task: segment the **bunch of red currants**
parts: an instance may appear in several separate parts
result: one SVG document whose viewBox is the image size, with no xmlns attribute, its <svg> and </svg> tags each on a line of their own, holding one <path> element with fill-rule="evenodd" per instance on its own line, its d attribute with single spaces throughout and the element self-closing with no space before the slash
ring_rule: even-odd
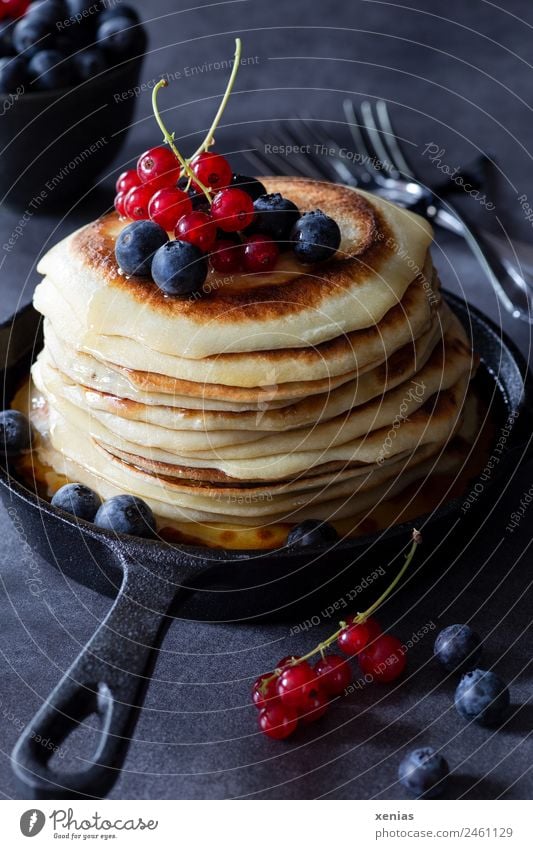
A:
<svg viewBox="0 0 533 849">
<path fill-rule="evenodd" d="M 259 725 L 262 732 L 273 739 L 283 739 L 291 735 L 299 725 L 307 725 L 321 718 L 327 711 L 332 700 L 344 694 L 353 680 L 352 669 L 347 659 L 356 657 L 365 682 L 392 682 L 402 674 L 406 665 L 405 651 L 400 641 L 393 636 L 383 633 L 379 623 L 373 618 L 356 617 L 350 623 L 341 623 L 341 629 L 303 658 L 295 657 L 286 657 L 279 661 L 274 671 L 260 676 L 252 686 L 252 699 L 259 712 Z M 324 648 L 336 642 L 340 650 L 349 658 L 333 653 L 325 654 Z M 316 653 L 320 657 L 313 667 L 308 660 Z"/>
</svg>

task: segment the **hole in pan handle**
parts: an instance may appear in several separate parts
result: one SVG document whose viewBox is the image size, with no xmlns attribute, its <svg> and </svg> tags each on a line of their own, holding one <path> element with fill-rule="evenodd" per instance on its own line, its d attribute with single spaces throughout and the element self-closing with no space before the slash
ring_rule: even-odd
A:
<svg viewBox="0 0 533 849">
<path fill-rule="evenodd" d="M 12 753 L 12 765 L 27 798 L 62 798 L 101 797 L 106 795 L 119 773 L 133 729 L 155 654 L 165 627 L 171 620 L 168 612 L 183 592 L 172 570 L 159 567 L 157 573 L 119 551 L 123 572 L 122 584 L 111 609 L 94 634 L 21 735 Z M 100 717 L 99 743 L 91 758 L 80 760 L 80 768 L 70 773 L 49 763 L 53 754 L 59 752 L 68 735 L 94 713 Z"/>
</svg>

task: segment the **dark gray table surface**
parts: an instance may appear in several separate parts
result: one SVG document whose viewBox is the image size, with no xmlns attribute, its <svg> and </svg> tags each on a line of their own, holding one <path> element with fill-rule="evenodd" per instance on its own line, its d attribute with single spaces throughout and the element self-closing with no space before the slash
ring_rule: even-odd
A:
<svg viewBox="0 0 533 849">
<path fill-rule="evenodd" d="M 234 627 L 176 621 L 166 636 L 123 772 L 112 791 L 113 798 L 404 798 L 395 776 L 402 750 L 417 742 L 442 747 L 455 774 L 448 795 L 470 798 L 532 798 L 531 614 L 531 463 L 516 471 L 491 519 L 472 528 L 472 538 L 455 562 L 425 549 L 419 560 L 425 567 L 384 610 L 381 619 L 405 641 L 421 628 L 429 631 L 410 652 L 410 674 L 399 687 L 366 687 L 337 705 L 323 722 L 284 745 L 258 735 L 248 689 L 254 677 L 286 653 L 302 653 L 332 629 L 333 621 L 291 637 L 292 623 Z M 138 5 L 149 22 L 150 48 L 143 74 L 146 83 L 166 71 L 176 79 L 164 95 L 167 114 L 185 151 L 192 147 L 209 125 L 227 76 L 215 64 L 232 55 L 234 35 L 241 34 L 248 63 L 243 67 L 217 139 L 219 150 L 236 153 L 255 146 L 257 135 L 266 143 L 279 119 L 294 119 L 304 113 L 326 123 L 331 133 L 346 139 L 341 106 L 345 94 L 386 98 L 414 162 L 429 183 L 443 176 L 423 151 L 429 143 L 439 145 L 441 163 L 459 167 L 483 150 L 496 161 L 490 191 L 497 208 L 489 213 L 471 198 L 461 202 L 487 229 L 530 243 L 532 230 L 518 197 L 533 198 L 531 158 L 531 33 L 533 10 L 528 0 L 396 3 L 372 1 L 239 0 L 214 4 L 156 0 Z M 2 510 L 0 514 L 2 600 L 0 718 L 0 793 L 17 798 L 7 756 L 18 735 L 108 609 L 109 601 L 66 579 L 30 553 Z M 160 141 L 150 113 L 149 91 L 138 97 L 136 122 L 114 170 L 82 205 L 73 198 L 71 210 L 32 216 L 12 251 L 2 251 L 0 320 L 29 300 L 36 282 L 35 262 L 47 246 L 110 206 L 113 176 L 143 149 Z M 486 659 L 512 686 L 513 713 L 504 728 L 494 731 L 463 725 L 452 708 L 453 680 L 442 675 L 431 660 L 434 629 L 458 621 L 471 621 L 486 639 Z M 499 312 L 498 303 L 462 243 L 449 237 L 439 239 L 434 255 L 445 284 L 497 320 L 529 359 L 530 330 Z M 4 244 L 19 222 L 22 212 L 2 209 L 0 244 Z M 514 532 L 505 529 L 522 502 L 527 509 Z"/>
</svg>

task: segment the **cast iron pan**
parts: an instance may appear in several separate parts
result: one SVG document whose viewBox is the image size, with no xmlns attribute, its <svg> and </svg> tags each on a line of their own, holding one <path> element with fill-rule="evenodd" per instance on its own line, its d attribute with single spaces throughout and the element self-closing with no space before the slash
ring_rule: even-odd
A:
<svg viewBox="0 0 533 849">
<path fill-rule="evenodd" d="M 176 617 L 238 623 L 255 617 L 290 617 L 335 599 L 368 571 L 369 555 L 396 571 L 411 534 L 411 525 L 396 525 L 378 534 L 343 541 L 328 549 L 313 548 L 258 551 L 215 550 L 114 535 L 55 509 L 12 477 L 8 471 L 0 470 L 0 493 L 6 505 L 23 525 L 29 542 L 42 557 L 71 577 L 107 595 L 116 596 L 110 612 L 20 737 L 12 756 L 13 768 L 30 798 L 102 797 L 108 791 L 120 768 L 157 648 L 167 625 Z M 446 296 L 472 337 L 473 346 L 482 359 L 477 379 L 486 400 L 498 434 L 507 432 L 495 470 L 483 486 L 484 497 L 518 464 L 529 448 L 531 418 L 528 409 L 533 393 L 524 360 L 514 347 L 488 319 L 453 296 Z M 52 750 L 37 742 L 45 738 L 58 747 L 72 730 L 96 711 L 101 721 L 100 743 L 89 764 L 78 772 L 59 772 L 49 763 Z M 37 314 L 25 309 L 10 332 L 10 349 L 17 349 L 18 362 L 4 372 L 5 408 L 17 381 L 27 370 L 32 355 L 22 356 L 25 340 L 35 343 L 38 321 Z M 460 497 L 416 521 L 429 545 L 453 526 L 463 524 Z M 36 332 L 27 335 L 30 320 Z"/>
</svg>

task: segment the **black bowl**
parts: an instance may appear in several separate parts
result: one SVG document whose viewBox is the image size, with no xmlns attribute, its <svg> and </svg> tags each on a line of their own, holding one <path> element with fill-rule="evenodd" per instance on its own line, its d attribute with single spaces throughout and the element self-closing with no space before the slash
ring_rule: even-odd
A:
<svg viewBox="0 0 533 849">
<path fill-rule="evenodd" d="M 138 83 L 145 51 L 86 82 L 67 89 L 44 92 L 27 91 L 19 95 L 0 94 L 2 116 L 0 122 L 0 196 L 4 203 L 32 215 L 45 208 L 59 205 L 87 191 L 114 159 L 122 146 L 132 122 L 136 101 L 134 90 Z"/>
</svg>

